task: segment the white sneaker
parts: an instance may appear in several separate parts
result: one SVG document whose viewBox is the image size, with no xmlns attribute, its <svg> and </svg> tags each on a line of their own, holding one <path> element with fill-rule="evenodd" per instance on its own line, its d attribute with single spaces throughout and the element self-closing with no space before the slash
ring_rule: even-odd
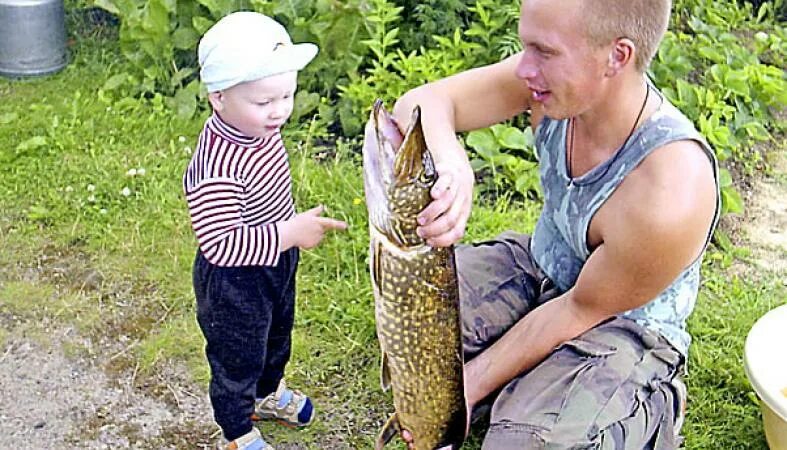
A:
<svg viewBox="0 0 787 450">
<path fill-rule="evenodd" d="M 218 445 L 218 450 L 275 450 L 274 447 L 267 443 L 262 437 L 258 429 L 254 427 L 250 432 L 232 441 L 223 440 Z"/>
</svg>

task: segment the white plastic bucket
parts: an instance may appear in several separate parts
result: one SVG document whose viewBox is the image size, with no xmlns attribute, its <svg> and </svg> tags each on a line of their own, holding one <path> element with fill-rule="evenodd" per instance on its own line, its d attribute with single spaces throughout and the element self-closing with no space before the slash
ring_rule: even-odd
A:
<svg viewBox="0 0 787 450">
<path fill-rule="evenodd" d="M 747 337 L 744 352 L 744 367 L 746 374 L 760 401 L 766 438 L 771 450 L 787 450 L 787 348 L 787 303 L 770 311 L 763 316 L 754 324 Z"/>
</svg>

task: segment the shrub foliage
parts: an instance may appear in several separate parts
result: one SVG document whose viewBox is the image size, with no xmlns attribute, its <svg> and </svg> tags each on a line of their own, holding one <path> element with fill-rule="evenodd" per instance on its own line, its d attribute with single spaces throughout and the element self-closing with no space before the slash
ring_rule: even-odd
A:
<svg viewBox="0 0 787 450">
<path fill-rule="evenodd" d="M 131 96 L 163 94 L 176 112 L 189 117 L 205 104 L 197 76 L 196 47 L 200 35 L 221 16 L 236 10 L 255 10 L 275 17 L 289 28 L 294 40 L 316 42 L 321 50 L 317 59 L 302 72 L 295 119 L 312 118 L 312 132 L 329 137 L 339 134 L 353 138 L 359 135 L 369 106 L 377 96 L 391 102 L 409 88 L 475 66 L 491 63 L 521 50 L 516 32 L 520 0 L 276 0 L 95 0 L 94 4 L 120 17 L 120 51 L 133 64 L 134 72 L 113 74 L 104 89 Z M 752 150 L 757 142 L 770 141 L 784 132 L 785 121 L 775 117 L 787 104 L 787 89 L 784 72 L 787 37 L 779 16 L 783 14 L 783 0 L 759 2 L 757 7 L 745 1 L 675 0 L 672 23 L 649 72 L 655 83 L 701 130 L 726 166 L 735 167 L 734 176 L 750 174 L 762 165 L 762 155 Z M 524 196 L 539 197 L 532 137 L 522 132 L 523 119 L 465 135 L 484 192 L 508 190 Z M 733 184 L 733 177 L 726 169 L 722 175 L 724 212 L 740 212 L 744 206 Z"/>
</svg>

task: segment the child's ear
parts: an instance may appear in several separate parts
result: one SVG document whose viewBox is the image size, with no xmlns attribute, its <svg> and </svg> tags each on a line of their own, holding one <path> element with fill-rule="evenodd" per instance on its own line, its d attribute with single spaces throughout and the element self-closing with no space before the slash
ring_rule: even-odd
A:
<svg viewBox="0 0 787 450">
<path fill-rule="evenodd" d="M 212 92 L 208 94 L 208 98 L 211 105 L 214 111 L 221 112 L 223 109 L 223 95 L 222 91 L 215 91 L 217 92 Z"/>
</svg>

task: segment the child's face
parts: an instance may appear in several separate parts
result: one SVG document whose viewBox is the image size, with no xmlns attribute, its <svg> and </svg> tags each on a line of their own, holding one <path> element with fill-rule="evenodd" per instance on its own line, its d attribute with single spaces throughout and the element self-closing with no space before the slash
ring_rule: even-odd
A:
<svg viewBox="0 0 787 450">
<path fill-rule="evenodd" d="M 269 137 L 282 127 L 293 111 L 293 101 L 297 85 L 297 72 L 293 71 L 253 81 L 239 84 L 222 91 L 209 94 L 210 101 L 215 111 L 219 113 L 223 120 L 240 131 L 246 136 L 264 138 Z"/>
</svg>

